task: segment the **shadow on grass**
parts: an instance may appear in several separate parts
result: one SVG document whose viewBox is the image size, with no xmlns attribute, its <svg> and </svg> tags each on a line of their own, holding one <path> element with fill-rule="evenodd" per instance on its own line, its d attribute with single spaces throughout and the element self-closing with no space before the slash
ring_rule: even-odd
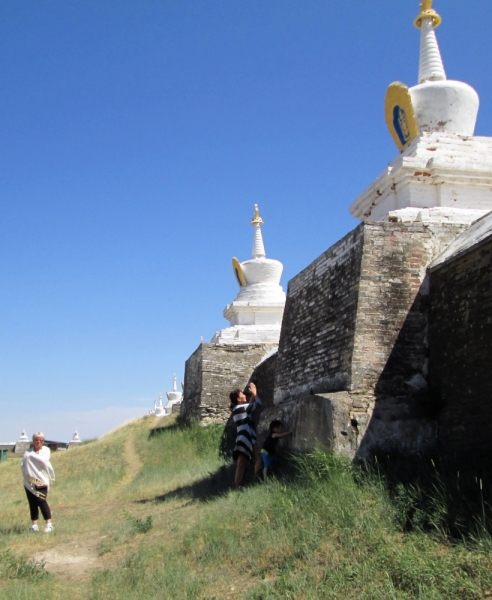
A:
<svg viewBox="0 0 492 600">
<path fill-rule="evenodd" d="M 137 502 L 142 504 L 150 502 L 154 502 L 159 503 L 179 499 L 188 499 L 200 501 L 209 501 L 224 495 L 233 487 L 235 467 L 234 464 L 220 466 L 218 470 L 199 480 L 185 486 L 180 487 L 165 494 L 160 495 L 153 498 L 138 500 Z"/>
<path fill-rule="evenodd" d="M 396 454 L 377 455 L 365 466 L 380 478 L 387 489 L 394 505 L 398 519 L 403 530 L 426 529 L 438 530 L 446 535 L 456 539 L 473 538 L 483 535 L 492 536 L 492 457 L 474 454 L 460 455 L 436 451 L 408 457 Z"/>
<path fill-rule="evenodd" d="M 156 427 L 150 430 L 148 435 L 149 439 L 160 436 L 165 433 L 169 433 L 175 431 L 182 430 L 191 429 L 191 425 L 185 422 L 181 416 L 178 416 L 175 423 L 171 425 L 165 425 L 160 427 Z"/>
<path fill-rule="evenodd" d="M 236 467 L 236 462 L 219 467 L 215 472 L 186 486 L 180 487 L 167 493 L 155 497 L 138 500 L 135 502 L 143 504 L 151 502 L 159 503 L 171 500 L 184 499 L 205 502 L 210 501 L 225 495 L 231 490 L 235 490 L 234 479 Z M 279 480 L 286 481 L 294 481 L 296 477 L 295 457 L 288 455 L 284 455 L 280 454 L 280 463 L 278 467 L 274 469 L 273 476 Z M 261 481 L 254 477 L 252 465 L 244 477 L 244 483 L 241 489 L 257 485 Z"/>
</svg>

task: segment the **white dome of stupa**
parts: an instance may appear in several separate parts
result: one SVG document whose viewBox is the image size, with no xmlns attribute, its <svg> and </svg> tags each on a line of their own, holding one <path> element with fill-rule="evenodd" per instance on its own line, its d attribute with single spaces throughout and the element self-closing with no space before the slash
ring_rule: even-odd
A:
<svg viewBox="0 0 492 600">
<path fill-rule="evenodd" d="M 431 8 L 433 0 L 422 0 L 421 5 L 421 11 L 414 23 L 421 31 L 419 71 L 419 84 L 409 89 L 417 122 L 421 132 L 430 132 L 439 131 L 453 133 L 468 137 L 473 136 L 477 118 L 479 105 L 479 98 L 477 92 L 469 85 L 463 82 L 447 79 L 435 33 L 435 29 L 441 24 L 442 20 L 436 11 Z"/>
</svg>

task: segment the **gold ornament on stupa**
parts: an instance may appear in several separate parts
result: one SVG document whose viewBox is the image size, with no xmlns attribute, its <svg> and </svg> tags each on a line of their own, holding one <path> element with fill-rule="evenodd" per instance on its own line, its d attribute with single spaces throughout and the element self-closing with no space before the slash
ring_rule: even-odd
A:
<svg viewBox="0 0 492 600">
<path fill-rule="evenodd" d="M 442 22 L 442 18 L 432 7 L 432 0 L 422 0 L 420 4 L 420 8 L 421 12 L 417 17 L 414 22 L 415 26 L 420 29 L 422 25 L 422 19 L 430 17 L 432 18 L 432 22 L 433 28 L 437 28 Z"/>
<path fill-rule="evenodd" d="M 259 214 L 259 209 L 257 204 L 255 204 L 254 207 L 254 216 L 250 223 L 251 225 L 256 226 L 262 226 L 264 223 L 262 219 Z"/>
</svg>

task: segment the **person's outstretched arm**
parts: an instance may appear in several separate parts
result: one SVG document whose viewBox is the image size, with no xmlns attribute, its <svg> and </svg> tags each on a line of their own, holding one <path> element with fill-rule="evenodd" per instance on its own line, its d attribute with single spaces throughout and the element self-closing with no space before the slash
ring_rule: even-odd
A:
<svg viewBox="0 0 492 600">
<path fill-rule="evenodd" d="M 274 433 L 272 433 L 272 438 L 281 438 L 286 437 L 292 434 L 292 431 L 288 431 L 290 432 Z"/>
<path fill-rule="evenodd" d="M 248 405 L 247 412 L 250 413 L 261 407 L 262 403 L 260 399 L 257 394 L 257 390 L 256 385 L 252 382 L 251 382 L 248 387 L 250 392 L 251 392 L 251 399 Z"/>
</svg>

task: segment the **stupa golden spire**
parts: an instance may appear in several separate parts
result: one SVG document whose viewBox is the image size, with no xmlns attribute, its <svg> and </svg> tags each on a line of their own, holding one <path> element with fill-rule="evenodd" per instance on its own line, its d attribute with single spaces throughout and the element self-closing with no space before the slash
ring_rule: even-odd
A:
<svg viewBox="0 0 492 600">
<path fill-rule="evenodd" d="M 255 204 L 254 207 L 254 216 L 250 223 L 251 225 L 256 226 L 262 226 L 264 223 L 262 219 L 259 214 L 259 209 L 257 204 Z"/>
<path fill-rule="evenodd" d="M 432 8 L 432 0 L 421 0 L 420 7 L 421 12 L 420 13 L 415 20 L 414 23 L 417 28 L 421 29 L 422 25 L 422 18 L 432 18 L 432 24 L 433 28 L 438 27 L 442 23 L 442 19 L 440 15 Z"/>
</svg>

